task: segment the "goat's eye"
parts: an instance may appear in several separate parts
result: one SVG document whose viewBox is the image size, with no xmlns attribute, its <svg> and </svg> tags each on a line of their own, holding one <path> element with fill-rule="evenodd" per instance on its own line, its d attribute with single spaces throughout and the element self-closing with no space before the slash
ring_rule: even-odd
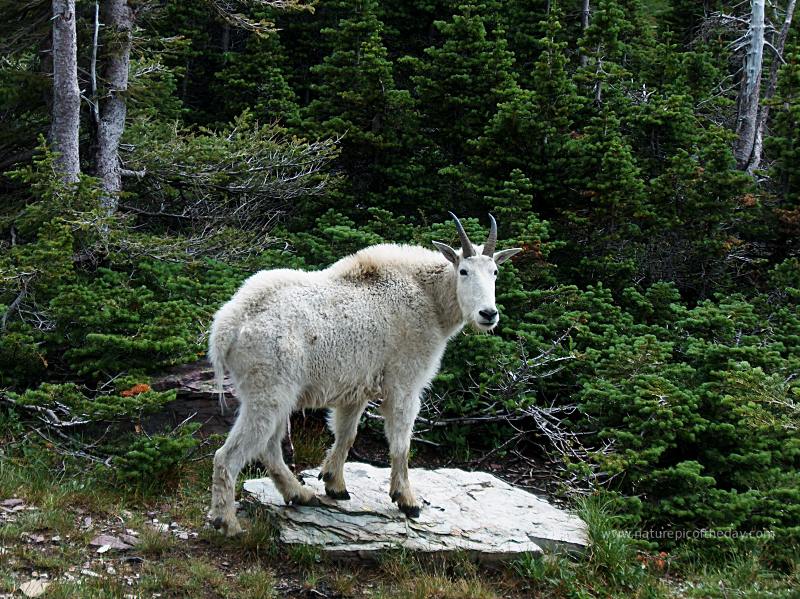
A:
<svg viewBox="0 0 800 599">
<path fill-rule="evenodd" d="M 468 275 L 468 271 L 465 269 L 461 269 L 460 271 L 460 275 L 464 276 Z"/>
<path fill-rule="evenodd" d="M 493 274 L 495 275 L 493 276 L 497 276 L 498 272 L 499 271 L 495 269 Z"/>
</svg>

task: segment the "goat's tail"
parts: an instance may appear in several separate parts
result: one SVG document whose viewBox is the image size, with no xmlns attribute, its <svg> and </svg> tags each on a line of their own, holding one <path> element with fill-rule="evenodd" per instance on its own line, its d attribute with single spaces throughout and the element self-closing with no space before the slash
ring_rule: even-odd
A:
<svg viewBox="0 0 800 599">
<path fill-rule="evenodd" d="M 208 358 L 212 364 L 221 413 L 224 413 L 227 406 L 224 392 L 225 358 L 230 348 L 238 335 L 238 322 L 236 311 L 226 304 L 215 315 L 211 328 L 209 337 Z"/>
</svg>

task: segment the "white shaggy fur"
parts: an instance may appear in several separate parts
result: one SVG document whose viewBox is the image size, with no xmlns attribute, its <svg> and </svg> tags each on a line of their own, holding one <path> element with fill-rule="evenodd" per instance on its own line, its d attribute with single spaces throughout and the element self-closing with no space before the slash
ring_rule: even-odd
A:
<svg viewBox="0 0 800 599">
<path fill-rule="evenodd" d="M 520 250 L 506 250 L 490 256 L 468 256 L 442 245 L 441 253 L 414 246 L 386 244 L 368 247 L 318 272 L 283 269 L 264 271 L 252 275 L 214 317 L 208 351 L 219 383 L 227 367 L 240 396 L 240 413 L 224 446 L 215 453 L 211 513 L 212 522 L 230 536 L 240 531 L 234 508 L 235 481 L 242 467 L 253 458 L 261 459 L 287 503 L 314 504 L 314 491 L 300 483 L 284 463 L 280 443 L 292 410 L 327 407 L 333 411 L 329 422 L 336 439 L 321 468 L 330 497 L 348 499 L 343 473 L 344 462 L 355 438 L 360 417 L 369 400 L 381 400 L 392 465 L 390 496 L 408 516 L 419 514 L 419 505 L 409 485 L 407 461 L 413 424 L 419 410 L 420 394 L 436 374 L 448 339 L 469 322 L 481 330 L 489 330 L 498 323 L 493 294 L 496 265 Z"/>
</svg>

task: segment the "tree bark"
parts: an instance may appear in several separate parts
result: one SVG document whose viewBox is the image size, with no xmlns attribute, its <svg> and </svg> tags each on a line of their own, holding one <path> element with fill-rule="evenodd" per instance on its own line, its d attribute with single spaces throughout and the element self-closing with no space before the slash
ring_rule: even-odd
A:
<svg viewBox="0 0 800 599">
<path fill-rule="evenodd" d="M 223 24 L 222 38 L 221 43 L 221 47 L 223 52 L 228 52 L 230 49 L 230 40 L 231 26 L 227 22 Z"/>
<path fill-rule="evenodd" d="M 746 171 L 752 175 L 760 166 L 762 156 L 764 135 L 770 111 L 770 105 L 766 102 L 773 97 L 777 88 L 779 68 L 783 61 L 783 56 L 786 42 L 792 21 L 795 8 L 796 0 L 789 0 L 781 30 L 774 45 L 775 53 L 770 69 L 770 77 L 758 115 L 755 139 L 752 154 Z"/>
<path fill-rule="evenodd" d="M 750 162 L 755 144 L 760 98 L 764 46 L 765 6 L 765 0 L 751 0 L 751 14 L 748 32 L 749 41 L 748 48 L 744 63 L 741 90 L 738 100 L 738 107 L 737 138 L 734 149 L 734 154 L 739 168 L 744 171 Z"/>
<path fill-rule="evenodd" d="M 582 0 L 581 21 L 581 26 L 582 34 L 585 35 L 589 25 L 590 4 L 590 0 Z M 580 56 L 580 65 L 585 67 L 588 63 L 588 57 L 585 53 L 581 51 Z"/>
<path fill-rule="evenodd" d="M 80 91 L 78 83 L 75 0 L 52 0 L 53 17 L 52 22 L 53 106 L 50 133 L 50 145 L 59 155 L 56 160 L 56 167 L 66 182 L 77 182 L 80 171 L 79 147 L 80 105 Z"/>
<path fill-rule="evenodd" d="M 120 140 L 124 130 L 127 110 L 126 101 L 128 82 L 132 33 L 134 22 L 134 13 L 126 0 L 108 0 L 104 5 L 104 19 L 107 30 L 105 36 L 106 40 L 107 62 L 105 72 L 106 83 L 108 87 L 105 101 L 103 102 L 98 130 L 97 173 L 105 193 L 101 199 L 101 204 L 108 214 L 113 214 L 117 210 L 119 194 L 122 188 L 121 166 L 118 154 Z"/>
</svg>

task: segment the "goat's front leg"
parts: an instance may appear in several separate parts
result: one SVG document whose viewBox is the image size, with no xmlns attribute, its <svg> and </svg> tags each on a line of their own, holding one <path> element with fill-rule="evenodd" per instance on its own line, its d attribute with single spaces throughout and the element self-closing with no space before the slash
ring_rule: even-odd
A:
<svg viewBox="0 0 800 599">
<path fill-rule="evenodd" d="M 390 488 L 389 493 L 392 501 L 397 503 L 400 510 L 409 517 L 414 518 L 418 517 L 420 513 L 420 506 L 415 497 L 410 485 L 408 473 L 408 460 L 413 427 L 419 408 L 419 395 L 387 398 L 382 405 L 382 411 L 385 418 L 385 433 L 390 446 L 391 473 Z"/>
<path fill-rule="evenodd" d="M 356 438 L 359 421 L 366 404 L 346 404 L 332 409 L 329 419 L 329 427 L 335 436 L 335 443 L 328 451 L 321 467 L 319 478 L 324 480 L 326 493 L 329 497 L 339 500 L 349 500 L 350 496 L 346 488 L 344 477 L 344 466 L 350 449 Z"/>
</svg>

